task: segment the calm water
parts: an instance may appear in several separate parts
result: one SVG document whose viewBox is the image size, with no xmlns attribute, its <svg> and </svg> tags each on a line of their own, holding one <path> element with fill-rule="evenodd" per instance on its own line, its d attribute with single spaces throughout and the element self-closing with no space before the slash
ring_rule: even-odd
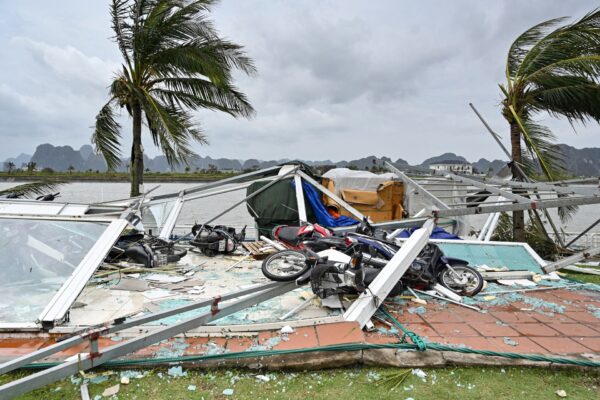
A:
<svg viewBox="0 0 600 400">
<path fill-rule="evenodd" d="M 60 196 L 57 201 L 81 203 L 101 202 L 122 199 L 129 197 L 129 183 L 119 182 L 74 182 L 63 185 L 59 188 Z M 246 189 L 235 192 L 227 193 L 213 197 L 196 200 L 185 204 L 177 224 L 191 224 L 208 220 L 236 202 L 244 198 Z M 246 225 L 253 226 L 254 222 L 243 203 L 242 204 L 215 222 L 240 227 Z M 150 190 L 156 186 L 160 186 L 153 191 L 152 195 L 178 192 L 184 189 L 200 185 L 199 183 L 150 183 L 145 185 L 145 190 Z M 13 182 L 0 182 L 0 190 L 6 189 L 19 183 Z"/>
<path fill-rule="evenodd" d="M 58 201 L 91 203 L 127 198 L 129 193 L 129 184 L 120 182 L 113 183 L 109 182 L 73 182 L 60 187 L 61 196 Z M 181 214 L 178 224 L 189 224 L 206 221 L 245 197 L 246 190 L 241 190 L 212 197 L 196 200 L 186 204 Z M 578 212 L 568 224 L 561 224 L 556 217 L 555 222 L 566 232 L 580 232 L 600 217 L 600 205 L 581 206 Z M 240 227 L 246 225 L 253 226 L 253 221 L 244 204 L 242 204 L 218 220 L 219 223 Z M 146 190 L 159 186 L 152 194 L 161 194 L 177 192 L 183 189 L 200 185 L 196 183 L 150 183 L 145 185 Z M 475 216 L 471 218 L 471 225 L 480 228 L 487 216 Z M 0 182 L 0 190 L 16 185 L 16 182 Z M 596 226 L 592 231 L 600 234 L 600 226 Z"/>
</svg>

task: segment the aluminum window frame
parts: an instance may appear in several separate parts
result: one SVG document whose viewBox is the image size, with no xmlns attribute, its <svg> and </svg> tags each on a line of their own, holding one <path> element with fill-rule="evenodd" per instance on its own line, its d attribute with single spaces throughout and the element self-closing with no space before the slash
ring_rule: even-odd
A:
<svg viewBox="0 0 600 400">
<path fill-rule="evenodd" d="M 104 260 L 115 243 L 130 223 L 125 217 L 117 219 L 97 216 L 91 217 L 58 216 L 42 215 L 18 215 L 4 214 L 0 216 L 0 220 L 10 219 L 62 221 L 95 222 L 107 224 L 106 228 L 91 248 L 55 294 L 40 314 L 35 322 L 14 323 L 0 322 L 0 330 L 18 329 L 33 330 L 54 325 L 63 321 L 70 308 L 98 267 Z"/>
<path fill-rule="evenodd" d="M 439 239 L 434 239 L 430 238 L 428 242 L 435 243 L 444 243 L 455 244 L 459 243 L 463 244 L 472 245 L 484 246 L 488 245 L 499 246 L 520 246 L 524 248 L 529 255 L 539 264 L 540 268 L 542 268 L 548 264 L 548 262 L 539 256 L 528 243 L 524 242 L 512 242 L 490 241 L 482 242 L 484 241 L 466 239 L 468 240 Z M 396 238 L 396 241 L 401 242 L 401 243 L 407 240 L 409 238 Z"/>
</svg>

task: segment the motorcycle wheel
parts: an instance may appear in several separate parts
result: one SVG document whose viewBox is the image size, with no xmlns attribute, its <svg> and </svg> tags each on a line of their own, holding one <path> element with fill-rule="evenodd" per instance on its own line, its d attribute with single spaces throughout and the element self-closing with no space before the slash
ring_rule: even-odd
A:
<svg viewBox="0 0 600 400">
<path fill-rule="evenodd" d="M 479 293 L 482 289 L 484 284 L 484 280 L 481 274 L 473 268 L 465 265 L 455 265 L 451 267 L 454 271 L 448 268 L 444 268 L 439 274 L 437 278 L 438 282 L 443 286 L 462 296 L 473 296 Z M 455 276 L 455 271 L 459 276 Z"/>
<path fill-rule="evenodd" d="M 293 281 L 303 275 L 310 267 L 307 263 L 307 257 L 303 252 L 295 250 L 283 250 L 269 256 L 263 261 L 261 269 L 264 275 L 271 280 L 282 282 Z"/>
</svg>

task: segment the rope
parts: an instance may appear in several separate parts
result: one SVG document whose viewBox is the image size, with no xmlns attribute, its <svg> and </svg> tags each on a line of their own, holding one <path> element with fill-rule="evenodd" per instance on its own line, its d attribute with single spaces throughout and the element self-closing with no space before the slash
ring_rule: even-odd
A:
<svg viewBox="0 0 600 400">
<path fill-rule="evenodd" d="M 386 349 L 409 350 L 419 350 L 418 345 L 406 343 L 384 344 L 356 343 L 358 344 L 348 344 L 286 350 L 267 350 L 247 351 L 208 355 L 174 357 L 162 358 L 119 360 L 115 360 L 102 364 L 107 367 L 120 367 L 134 365 L 159 365 L 171 363 L 196 362 L 219 360 L 232 360 L 250 358 L 261 358 L 275 356 L 321 352 L 359 351 L 364 350 Z M 513 359 L 522 359 L 542 362 L 589 367 L 600 367 L 599 362 L 541 355 L 500 352 L 485 350 L 477 350 L 466 348 L 460 348 L 434 343 L 427 343 L 427 350 L 456 352 L 468 354 L 475 354 Z M 23 367 L 23 369 L 44 369 L 60 365 L 60 362 L 33 363 Z"/>
<path fill-rule="evenodd" d="M 591 361 L 542 355 L 513 353 L 511 352 L 500 352 L 489 350 L 478 350 L 467 348 L 463 348 L 439 344 L 440 343 L 425 343 L 421 337 L 405 328 L 402 324 L 389 313 L 384 306 L 380 310 L 394 325 L 401 329 L 404 333 L 402 340 L 407 336 L 411 339 L 417 350 L 424 351 L 428 349 L 432 350 L 456 352 L 467 354 L 473 354 L 500 357 L 512 359 L 523 359 L 533 361 L 547 362 L 561 364 L 594 367 L 600 367 L 600 362 Z"/>
<path fill-rule="evenodd" d="M 249 358 L 259 358 L 295 354 L 305 354 L 319 352 L 360 351 L 364 350 L 383 349 L 411 350 L 422 351 L 430 350 L 437 351 L 456 352 L 466 354 L 473 354 L 514 359 L 587 367 L 600 367 L 600 362 L 544 355 L 514 353 L 510 352 L 501 352 L 489 350 L 479 350 L 462 347 L 457 347 L 430 342 L 428 343 L 415 333 L 405 327 L 382 306 L 379 310 L 398 328 L 403 332 L 399 343 L 379 344 L 364 343 L 335 345 L 287 350 L 258 350 L 206 355 L 188 356 L 144 359 L 114 360 L 102 364 L 107 367 L 120 367 L 132 365 L 157 365 L 169 363 L 198 362 L 220 360 L 233 360 Z M 27 365 L 22 369 L 44 369 L 60 365 L 60 362 L 41 362 Z M 408 344 L 407 337 L 412 342 Z"/>
<path fill-rule="evenodd" d="M 407 336 L 416 347 L 420 351 L 427 351 L 427 343 L 419 336 L 415 333 L 407 329 L 397 320 L 388 312 L 386 307 L 382 306 L 379 310 L 397 327 L 401 329 L 403 332 L 401 339 L 401 343 L 406 343 L 406 338 Z"/>
</svg>

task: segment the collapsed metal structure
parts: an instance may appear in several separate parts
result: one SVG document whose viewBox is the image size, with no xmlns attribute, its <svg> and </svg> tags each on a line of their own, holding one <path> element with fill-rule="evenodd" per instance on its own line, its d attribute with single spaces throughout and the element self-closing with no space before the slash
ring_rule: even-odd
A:
<svg viewBox="0 0 600 400">
<path fill-rule="evenodd" d="M 204 225 L 210 223 L 282 180 L 291 179 L 295 184 L 299 224 L 308 221 L 302 186 L 303 181 L 333 200 L 359 220 L 366 218 L 363 214 L 304 172 L 297 163 L 269 168 L 186 189 L 179 192 L 152 196 L 150 192 L 136 198 L 89 205 L 8 200 L 0 200 L 0 222 L 26 220 L 101 224 L 102 228 L 92 246 L 85 252 L 73 270 L 36 320 L 3 328 L 46 328 L 60 323 L 88 280 L 104 259 L 111 247 L 126 229 L 157 230 L 159 238 L 171 239 L 184 203 L 248 188 L 255 181 L 267 181 L 266 185 L 205 221 Z M 498 220 L 498 213 L 517 210 L 544 210 L 551 208 L 600 203 L 600 189 L 592 187 L 572 187 L 567 182 L 551 183 L 531 183 L 455 175 L 410 177 L 387 162 L 386 167 L 410 190 L 412 196 L 421 196 L 427 205 L 406 219 L 373 224 L 383 229 L 394 230 L 389 237 L 394 237 L 403 229 L 411 227 L 418 228 L 362 294 L 351 305 L 342 316 L 343 320 L 358 322 L 361 327 L 367 325 L 396 282 L 400 279 L 427 243 L 434 226 L 444 219 L 456 224 L 456 217 L 479 214 L 490 214 L 477 240 L 489 242 Z M 53 345 L 0 365 L 0 375 L 84 342 L 90 342 L 91 352 L 0 387 L 0 398 L 10 398 L 86 369 L 92 368 L 145 347 L 295 289 L 295 284 L 269 283 L 170 310 L 135 318 L 123 319 L 101 326 L 91 327 Z M 98 351 L 98 337 L 205 306 L 211 306 L 210 311 L 184 321 Z M 34 238 L 27 241 L 29 246 L 60 262 L 65 258 Z M 569 263 L 600 253 L 600 249 L 592 249 L 568 259 Z M 452 187 L 453 195 L 438 195 L 440 186 Z M 546 272 L 562 267 L 564 263 L 547 264 Z M 343 231 L 351 228 L 336 228 Z"/>
</svg>

